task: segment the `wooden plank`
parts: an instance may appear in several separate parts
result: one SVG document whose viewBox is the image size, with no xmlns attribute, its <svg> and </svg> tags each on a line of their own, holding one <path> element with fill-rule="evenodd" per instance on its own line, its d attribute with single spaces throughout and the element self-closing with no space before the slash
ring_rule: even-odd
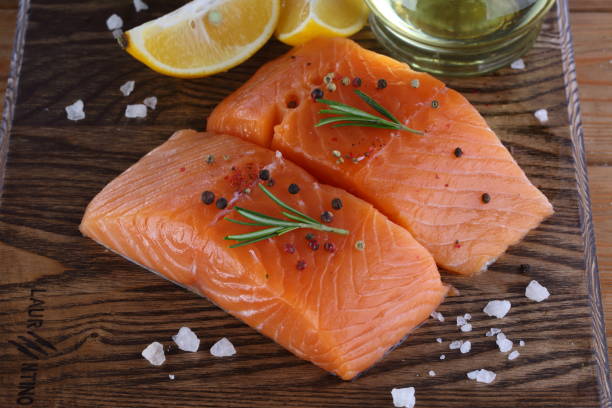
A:
<svg viewBox="0 0 612 408">
<path fill-rule="evenodd" d="M 4 94 L 8 77 L 10 62 L 10 58 L 12 53 L 15 24 L 17 14 L 17 10 L 13 8 L 1 9 L 0 7 L 0 97 L 0 101 L 4 101 Z M 0 102 L 0 110 L 4 103 Z"/>
<path fill-rule="evenodd" d="M 612 11 L 612 4 L 607 0 L 570 0 L 569 4 L 571 12 L 608 12 Z"/>
<path fill-rule="evenodd" d="M 202 120 L 216 102 L 250 76 L 261 63 L 287 49 L 274 42 L 241 67 L 208 79 L 184 81 L 160 77 L 123 55 L 112 43 L 102 21 L 112 10 L 129 17 L 131 4 L 117 0 L 99 3 L 34 1 L 8 164 L 4 202 L 0 210 L 0 256 L 11 261 L 0 265 L 1 342 L 13 341 L 38 358 L 29 356 L 11 342 L 2 352 L 0 405 L 13 406 L 19 395 L 19 376 L 37 374 L 32 406 L 108 407 L 123 406 L 235 406 L 390 406 L 389 389 L 396 386 L 415 385 L 421 406 L 436 407 L 502 407 L 512 406 L 555 407 L 561 398 L 568 407 L 610 406 L 601 384 L 596 382 L 591 315 L 585 272 L 571 140 L 555 19 L 548 19 L 542 39 L 526 58 L 528 68 L 524 73 L 507 69 L 483 78 L 450 81 L 481 110 L 527 172 L 551 199 L 558 213 L 498 261 L 487 274 L 468 279 L 444 276 L 462 291 L 462 296 L 449 299 L 441 310 L 448 316 L 473 313 L 475 332 L 461 336 L 452 321 L 442 324 L 428 322 L 366 375 L 354 382 L 344 383 L 299 360 L 207 302 L 169 284 L 84 240 L 76 230 L 84 205 L 109 180 L 179 127 L 202 127 Z M 204 349 L 220 336 L 228 336 L 238 345 L 239 355 L 231 360 L 215 361 L 204 352 L 188 354 L 172 349 L 163 368 L 151 367 L 138 355 L 147 343 L 158 340 L 170 345 L 169 337 L 182 325 L 190 326 L 203 336 Z M 122 114 L 126 100 L 118 94 L 117 87 L 129 78 L 138 81 L 133 101 L 155 92 L 160 98 L 160 108 L 142 124 L 125 120 Z M 521 358 L 510 363 L 483 334 L 490 326 L 502 327 L 513 340 L 526 339 Z M 503 321 L 487 319 L 480 311 L 488 298 L 510 298 L 514 306 L 510 316 Z M 550 287 L 553 297 L 541 305 L 523 298 L 524 286 L 534 277 Z M 80 97 L 86 100 L 87 119 L 77 124 L 67 122 L 62 107 Z M 485 367 L 498 372 L 499 379 L 489 387 L 467 381 L 465 374 L 468 370 Z M 448 350 L 448 340 L 469 337 L 475 345 L 468 357 Z M 531 113 L 544 106 L 550 109 L 550 126 L 539 126 Z M 42 24 L 60 15 L 70 20 L 70 29 Z M 51 344 L 37 344 L 42 353 L 27 344 L 36 334 Z M 149 2 L 159 14 L 178 5 L 172 4 Z M 520 263 L 530 263 L 533 271 L 526 275 L 519 271 Z M 359 38 L 371 47 L 376 44 L 366 32 Z M 74 32 L 88 32 L 79 42 L 69 35 Z M 439 372 L 435 379 L 425 376 L 429 368 Z M 443 337 L 446 343 L 438 346 L 434 338 Z M 176 381 L 168 380 L 167 373 L 176 373 Z M 438 359 L 441 353 L 449 355 L 445 362 Z M 82 77 L 66 77 L 66 71 Z"/>
<path fill-rule="evenodd" d="M 610 137 L 612 122 L 612 13 L 585 12 L 572 14 L 572 29 L 573 33 L 577 75 L 580 86 L 582 117 L 589 170 L 594 223 L 597 245 L 597 253 L 599 260 L 601 285 L 606 315 L 606 324 L 608 344 L 612 344 L 612 227 L 612 198 L 610 192 L 612 176 L 612 141 Z M 612 358 L 612 348 L 609 348 L 608 354 Z"/>
</svg>

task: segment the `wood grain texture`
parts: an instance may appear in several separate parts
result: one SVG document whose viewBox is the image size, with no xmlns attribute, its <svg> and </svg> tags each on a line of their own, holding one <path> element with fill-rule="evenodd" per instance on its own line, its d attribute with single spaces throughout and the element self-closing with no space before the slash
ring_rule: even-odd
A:
<svg viewBox="0 0 612 408">
<path fill-rule="evenodd" d="M 580 86 L 581 104 L 586 151 L 588 162 L 592 204 L 601 282 L 608 340 L 608 345 L 612 340 L 612 199 L 610 188 L 612 177 L 612 130 L 612 7 L 609 1 L 592 2 L 590 9 L 581 1 L 571 1 L 571 8 L 580 7 L 582 12 L 571 13 L 577 75 Z M 602 10 L 608 5 L 608 11 L 597 11 Z M 611 348 L 608 355 L 612 355 Z"/>
<path fill-rule="evenodd" d="M 415 386 L 420 407 L 557 407 L 610 407 L 605 378 L 601 378 L 601 354 L 595 358 L 591 299 L 588 292 L 578 205 L 585 200 L 584 189 L 576 191 L 576 168 L 562 66 L 562 42 L 555 13 L 550 13 L 536 47 L 525 57 L 527 71 L 505 69 L 486 77 L 450 81 L 450 85 L 464 93 L 479 108 L 529 176 L 553 202 L 557 213 L 495 263 L 488 273 L 472 278 L 443 277 L 461 291 L 461 296 L 450 298 L 440 310 L 449 318 L 445 324 L 429 321 L 385 359 L 356 381 L 344 383 L 295 357 L 203 299 L 174 286 L 108 252 L 80 236 L 77 229 L 85 204 L 110 180 L 179 127 L 203 128 L 204 119 L 218 101 L 237 87 L 264 62 L 288 49 L 274 41 L 241 66 L 215 77 L 189 81 L 160 77 L 123 54 L 114 44 L 103 23 L 107 16 L 117 11 L 130 26 L 175 8 L 179 2 L 149 1 L 152 13 L 138 17 L 128 2 L 116 0 L 100 3 L 33 0 L 22 72 L 12 131 L 0 217 L 0 257 L 9 261 L 0 263 L 0 343 L 5 345 L 0 354 L 0 406 L 16 406 L 18 398 L 31 398 L 34 407 L 159 407 L 253 407 L 320 407 L 391 406 L 389 389 L 399 386 Z M 502 327 L 512 340 L 525 339 L 520 358 L 510 362 L 483 333 L 490 327 Z M 204 340 L 201 353 L 182 353 L 171 346 L 170 336 L 182 325 L 191 326 Z M 124 105 L 154 94 L 160 98 L 159 108 L 142 122 L 123 118 Z M 157 340 L 170 347 L 166 365 L 152 368 L 138 354 L 149 342 Z M 238 356 L 224 360 L 213 359 L 205 350 L 219 337 L 227 336 L 237 345 Z M 511 299 L 514 308 L 504 320 L 487 319 L 481 311 L 488 299 Z M 553 297 L 540 305 L 522 296 L 529 279 L 536 279 L 550 288 Z M 87 119 L 77 123 L 67 122 L 63 107 L 80 98 L 85 100 Z M 484 367 L 499 373 L 492 386 L 467 381 L 465 372 Z M 466 312 L 473 313 L 474 332 L 461 334 L 451 319 Z M 466 356 L 448 349 L 449 340 L 471 339 L 473 351 Z M 551 119 L 547 126 L 538 125 L 531 112 L 547 106 Z M 136 80 L 136 91 L 126 99 L 117 88 L 128 79 Z M 370 33 L 362 32 L 358 39 L 369 48 L 378 48 Z M 48 26 L 43 23 L 61 18 L 72 24 Z M 530 273 L 521 272 L 519 264 L 531 264 Z M 432 368 L 438 376 L 425 375 Z"/>
<path fill-rule="evenodd" d="M 0 8 L 0 101 L 3 101 L 3 97 L 8 79 L 8 74 L 10 70 L 10 58 L 12 54 L 15 23 L 17 15 L 17 9 L 4 9 Z M 0 102 L 0 110 L 2 107 L 4 102 Z"/>
</svg>

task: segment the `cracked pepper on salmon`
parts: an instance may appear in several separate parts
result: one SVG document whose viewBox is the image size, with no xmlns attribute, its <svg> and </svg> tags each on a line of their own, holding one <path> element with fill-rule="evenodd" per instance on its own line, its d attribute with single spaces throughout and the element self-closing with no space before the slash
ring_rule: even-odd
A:
<svg viewBox="0 0 612 408">
<path fill-rule="evenodd" d="M 295 354 L 347 380 L 366 370 L 428 317 L 442 301 L 447 291 L 441 280 L 433 257 L 405 229 L 392 222 L 370 204 L 339 188 L 318 183 L 313 176 L 273 151 L 235 137 L 186 131 L 178 131 L 165 143 L 148 154 L 105 187 L 88 206 L 80 227 L 83 234 L 129 259 L 205 297 Z M 325 211 L 333 212 L 331 226 L 350 230 L 349 235 L 300 230 L 238 248 L 231 248 L 225 236 L 250 232 L 254 227 L 224 221 L 225 216 L 236 218 L 233 207 L 238 206 L 282 218 L 279 208 L 256 185 L 261 182 L 279 198 L 300 211 L 317 218 Z M 292 194 L 287 187 L 293 184 L 299 186 L 299 192 Z M 268 170 L 265 181 L 260 179 L 263 170 Z M 314 233 L 308 241 L 304 236 L 309 232 Z M 314 251 L 313 239 L 320 245 Z"/>
<path fill-rule="evenodd" d="M 461 95 L 430 75 L 413 71 L 405 64 L 363 48 L 349 39 L 335 38 L 314 40 L 265 65 L 244 85 L 219 104 L 208 119 L 207 131 L 231 134 L 279 151 L 315 176 L 319 181 L 342 188 L 369 202 L 395 222 L 406 228 L 431 253 L 438 264 L 449 271 L 469 275 L 484 270 L 512 245 L 517 243 L 532 229 L 553 213 L 553 208 L 547 199 L 531 182 L 476 109 Z M 323 116 L 318 111 L 327 107 L 314 99 L 321 96 L 366 110 L 368 106 L 353 92 L 357 88 L 373 97 L 408 127 L 423 131 L 423 135 L 394 130 L 359 127 L 314 126 Z"/>
</svg>

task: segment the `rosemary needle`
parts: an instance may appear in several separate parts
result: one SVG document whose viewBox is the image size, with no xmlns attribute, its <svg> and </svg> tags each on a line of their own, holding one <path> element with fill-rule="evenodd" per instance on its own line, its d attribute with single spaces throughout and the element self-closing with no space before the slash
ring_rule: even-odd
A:
<svg viewBox="0 0 612 408">
<path fill-rule="evenodd" d="M 229 235 L 224 238 L 227 240 L 239 241 L 237 243 L 230 246 L 230 248 L 234 248 L 254 243 L 287 233 L 297 229 L 304 228 L 336 233 L 343 235 L 348 235 L 350 231 L 343 229 L 330 227 L 321 223 L 313 218 L 293 208 L 281 200 L 273 194 L 262 184 L 257 185 L 269 198 L 282 208 L 288 210 L 281 213 L 290 220 L 287 220 L 274 217 L 254 211 L 239 207 L 234 208 L 237 213 L 250 221 L 244 221 L 227 218 L 225 220 L 242 225 L 268 227 L 247 233 L 235 235 Z"/>
<path fill-rule="evenodd" d="M 390 112 L 371 97 L 359 90 L 354 90 L 355 93 L 372 108 L 385 117 L 385 118 L 380 117 L 351 106 L 340 102 L 320 98 L 315 101 L 328 105 L 328 109 L 322 109 L 318 113 L 338 115 L 322 119 L 315 125 L 317 127 L 335 123 L 332 127 L 354 126 L 401 130 L 407 131 L 421 135 L 425 134 L 421 131 L 410 128 L 404 125 Z"/>
</svg>

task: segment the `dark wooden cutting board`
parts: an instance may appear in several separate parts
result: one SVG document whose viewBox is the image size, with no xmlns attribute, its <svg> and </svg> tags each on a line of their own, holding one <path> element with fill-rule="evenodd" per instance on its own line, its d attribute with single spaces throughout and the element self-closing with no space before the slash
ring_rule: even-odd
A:
<svg viewBox="0 0 612 408">
<path fill-rule="evenodd" d="M 464 93 L 489 122 L 534 183 L 540 187 L 553 204 L 557 213 L 506 253 L 484 275 L 462 279 L 443 272 L 443 279 L 460 290 L 461 295 L 449 298 L 439 310 L 448 318 L 445 324 L 429 320 L 404 343 L 358 379 L 347 383 L 298 358 L 208 302 L 130 263 L 81 236 L 77 228 L 86 204 L 104 185 L 179 128 L 203 129 L 212 107 L 251 76 L 262 63 L 287 51 L 287 47 L 273 40 L 247 62 L 229 72 L 198 80 L 182 80 L 159 76 L 128 56 L 115 44 L 105 25 L 106 17 L 118 12 L 128 28 L 177 8 L 183 1 L 148 0 L 150 11 L 136 14 L 130 1 L 23 0 L 20 11 L 12 77 L 7 94 L 7 106 L 0 134 L 0 174 L 4 174 L 0 215 L 0 407 L 392 407 L 390 391 L 393 387 L 415 386 L 418 407 L 612 407 L 589 202 L 566 4 L 562 2 L 548 15 L 536 47 L 525 57 L 527 70 L 504 69 L 487 77 L 449 80 L 450 86 Z M 170 339 L 182 325 L 190 327 L 203 339 L 199 353 L 179 352 Z M 159 107 L 144 120 L 125 119 L 125 106 L 152 95 L 159 97 Z M 493 338 L 483 335 L 491 327 L 501 327 L 522 354 L 514 362 L 499 352 Z M 139 355 L 143 348 L 155 340 L 168 347 L 166 364 L 154 368 Z M 513 306 L 505 320 L 488 319 L 481 310 L 491 299 L 509 299 Z M 214 359 L 207 349 L 223 335 L 235 344 L 239 354 L 228 359 Z M 548 287 L 553 296 L 541 304 L 524 298 L 524 288 L 533 278 Z M 466 372 L 482 367 L 497 372 L 496 382 L 486 385 L 467 380 Z M 64 107 L 79 99 L 85 100 L 86 119 L 75 123 L 67 120 Z M 473 315 L 473 332 L 460 333 L 453 319 L 468 312 Z M 468 355 L 448 348 L 450 340 L 470 339 L 473 346 Z M 365 47 L 382 51 L 366 29 L 356 37 Z M 550 122 L 542 127 L 532 115 L 542 106 L 549 110 Z M 118 87 L 128 80 L 136 80 L 136 89 L 128 98 L 121 95 Z M 530 272 L 521 271 L 520 264 L 530 264 Z"/>
</svg>

